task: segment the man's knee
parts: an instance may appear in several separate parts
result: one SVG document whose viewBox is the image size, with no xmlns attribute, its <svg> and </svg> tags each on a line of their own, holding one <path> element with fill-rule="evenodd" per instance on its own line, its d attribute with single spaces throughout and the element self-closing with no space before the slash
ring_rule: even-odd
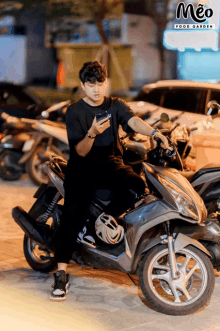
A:
<svg viewBox="0 0 220 331">
<path fill-rule="evenodd" d="M 127 188 L 127 189 L 131 189 L 137 193 L 139 195 L 143 194 L 145 191 L 146 184 L 145 182 L 139 175 L 132 171 L 128 173 L 125 180 L 125 184 Z"/>
<path fill-rule="evenodd" d="M 143 179 L 139 176 L 138 176 L 134 178 L 134 190 L 136 190 L 136 192 L 140 195 L 144 193 L 145 191 L 146 184 L 145 183 Z"/>
</svg>

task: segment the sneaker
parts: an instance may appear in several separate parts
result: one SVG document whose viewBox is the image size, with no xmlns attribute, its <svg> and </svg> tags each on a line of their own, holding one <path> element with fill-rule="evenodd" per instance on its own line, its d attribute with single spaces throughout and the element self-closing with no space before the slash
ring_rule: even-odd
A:
<svg viewBox="0 0 220 331">
<path fill-rule="evenodd" d="M 58 271 L 52 275 L 54 275 L 54 283 L 52 286 L 53 289 L 50 295 L 50 299 L 56 301 L 66 300 L 66 294 L 68 293 L 69 283 L 69 274 L 66 274 L 64 270 L 60 270 L 62 271 Z"/>
</svg>

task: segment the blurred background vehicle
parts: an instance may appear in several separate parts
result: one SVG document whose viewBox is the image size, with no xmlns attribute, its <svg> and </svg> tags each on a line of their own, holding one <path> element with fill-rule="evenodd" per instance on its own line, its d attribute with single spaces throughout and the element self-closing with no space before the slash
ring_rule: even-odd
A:
<svg viewBox="0 0 220 331">
<path fill-rule="evenodd" d="M 35 184 L 39 185 L 43 183 L 47 183 L 48 179 L 45 162 L 50 160 L 52 156 L 53 157 L 59 156 L 68 161 L 69 155 L 69 148 L 66 129 L 65 123 L 57 123 L 52 121 L 46 120 L 40 120 L 35 124 L 37 128 L 37 132 L 34 133 L 34 143 L 28 151 L 22 157 L 19 161 L 19 164 L 25 165 L 25 169 L 28 174 L 30 178 Z"/>
<path fill-rule="evenodd" d="M 70 100 L 56 104 L 41 112 L 37 119 L 17 118 L 4 113 L 2 113 L 0 117 L 5 121 L 3 125 L 3 136 L 0 142 L 0 178 L 11 181 L 18 180 L 25 171 L 26 171 L 35 184 L 40 184 L 48 180 L 45 179 L 44 166 L 45 161 L 49 160 L 52 155 L 59 155 L 67 159 L 68 157 L 68 146 L 67 137 L 64 120 L 64 115 L 67 107 L 70 103 Z M 58 134 L 60 128 L 62 128 L 62 135 Z M 53 121 L 47 119 L 52 117 Z M 55 116 L 50 115 L 55 113 Z"/>
<path fill-rule="evenodd" d="M 47 109 L 50 105 L 49 101 L 47 101 L 39 97 L 30 87 L 23 85 L 6 82 L 0 82 L 0 108 L 1 112 L 4 112 L 12 116 L 19 117 L 34 118 L 40 114 L 43 110 Z"/>
<path fill-rule="evenodd" d="M 53 104 L 56 108 L 52 108 L 49 98 L 41 98 L 38 93 L 35 92 L 33 88 L 24 85 L 20 85 L 6 82 L 0 82 L 0 113 L 5 113 L 13 117 L 22 118 L 37 119 L 41 116 L 42 112 L 47 110 L 48 114 L 48 118 L 53 121 L 64 121 L 64 117 L 65 111 L 63 111 L 66 102 L 70 103 L 72 101 L 68 100 L 63 101 L 63 105 L 57 108 L 57 103 Z M 0 121 L 0 132 L 2 132 L 4 120 L 1 116 Z M 73 95 L 77 92 L 78 88 L 74 88 L 69 94 L 73 99 Z M 1 133 L 0 137 L 2 137 Z"/>
<path fill-rule="evenodd" d="M 143 113 L 148 112 L 148 123 L 150 124 L 160 118 L 161 113 L 166 112 L 170 117 L 171 122 L 176 122 L 177 120 L 180 124 L 191 125 L 198 121 L 206 120 L 207 111 L 210 107 L 210 103 L 220 102 L 220 85 L 212 83 L 178 80 L 165 80 L 150 84 L 144 85 L 138 94 L 129 104 L 135 112 Z M 215 119 L 214 124 L 215 126 Z"/>
</svg>

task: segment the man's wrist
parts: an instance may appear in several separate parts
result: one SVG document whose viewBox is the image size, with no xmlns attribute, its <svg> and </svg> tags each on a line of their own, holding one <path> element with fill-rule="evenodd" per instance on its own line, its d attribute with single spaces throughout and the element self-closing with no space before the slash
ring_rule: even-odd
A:
<svg viewBox="0 0 220 331">
<path fill-rule="evenodd" d="M 159 131 L 155 129 L 151 132 L 151 136 L 152 136 L 157 132 Z"/>
<path fill-rule="evenodd" d="M 88 130 L 87 135 L 90 139 L 93 139 L 97 136 L 92 132 L 90 131 L 92 130 Z"/>
</svg>

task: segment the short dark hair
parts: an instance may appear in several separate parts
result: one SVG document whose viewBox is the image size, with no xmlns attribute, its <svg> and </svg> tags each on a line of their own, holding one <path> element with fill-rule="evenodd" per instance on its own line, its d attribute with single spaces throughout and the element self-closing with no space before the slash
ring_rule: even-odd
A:
<svg viewBox="0 0 220 331">
<path fill-rule="evenodd" d="M 96 81 L 100 82 L 104 82 L 106 80 L 107 76 L 107 70 L 105 66 L 97 61 L 92 62 L 91 60 L 90 62 L 83 63 L 83 66 L 79 72 L 79 77 L 82 83 L 88 82 L 95 83 Z"/>
</svg>

